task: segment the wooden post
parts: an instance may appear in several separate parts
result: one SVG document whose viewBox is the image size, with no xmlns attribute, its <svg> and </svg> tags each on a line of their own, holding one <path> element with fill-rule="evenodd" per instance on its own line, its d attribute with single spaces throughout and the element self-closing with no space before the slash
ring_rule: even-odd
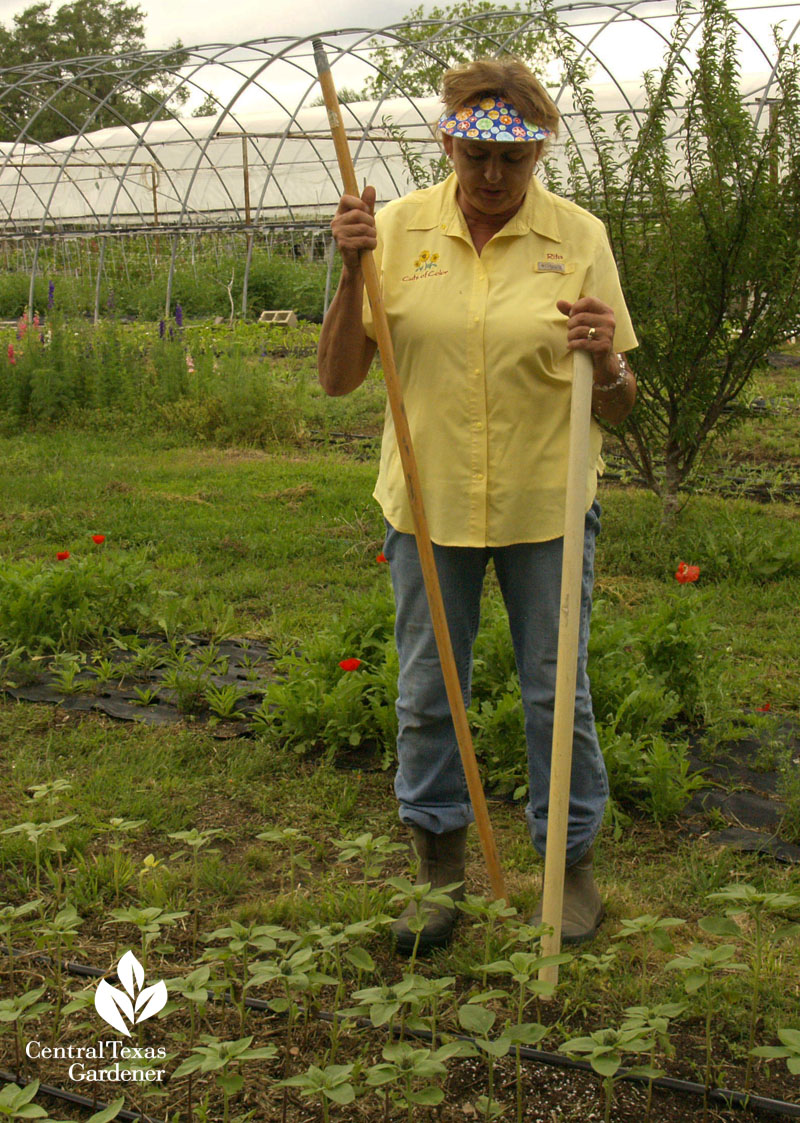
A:
<svg viewBox="0 0 800 1123">
<path fill-rule="evenodd" d="M 418 470 L 395 363 L 392 341 L 373 254 L 365 251 L 360 257 L 366 290 L 370 301 L 389 400 L 414 523 L 416 540 L 443 676 L 478 832 L 489 875 L 492 891 L 496 899 L 506 899 L 505 887 L 474 751 L 452 647 L 428 526 L 424 510 Z M 360 194 L 345 132 L 341 120 L 340 109 L 328 62 L 320 40 L 313 39 L 314 54 L 345 192 L 356 197 Z"/>
<path fill-rule="evenodd" d="M 542 913 L 542 922 L 553 931 L 542 939 L 543 956 L 558 955 L 560 951 L 567 834 L 571 780 L 572 750 L 581 604 L 590 421 L 593 372 L 591 356 L 586 351 L 576 351 L 574 357 L 566 495 L 553 735 Z M 558 980 L 558 966 L 541 968 L 540 979 L 556 984 Z"/>
</svg>

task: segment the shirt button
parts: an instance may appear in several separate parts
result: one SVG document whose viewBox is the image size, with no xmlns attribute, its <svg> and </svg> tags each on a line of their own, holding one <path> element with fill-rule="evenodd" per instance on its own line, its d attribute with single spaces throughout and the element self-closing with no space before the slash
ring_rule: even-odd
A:
<svg viewBox="0 0 800 1123">
<path fill-rule="evenodd" d="M 476 481 L 481 482 L 484 478 L 484 474 L 482 473 L 477 473 L 475 476 Z"/>
<path fill-rule="evenodd" d="M 474 319 L 474 323 L 477 324 L 480 322 L 480 318 L 479 316 L 475 316 Z"/>
<path fill-rule="evenodd" d="M 483 423 L 480 421 L 475 421 L 473 424 L 474 429 L 478 431 L 482 430 L 483 428 Z"/>
</svg>

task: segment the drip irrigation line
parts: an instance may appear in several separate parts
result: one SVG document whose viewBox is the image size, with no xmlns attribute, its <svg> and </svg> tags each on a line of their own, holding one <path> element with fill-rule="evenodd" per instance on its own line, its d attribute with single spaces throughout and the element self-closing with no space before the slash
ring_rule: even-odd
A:
<svg viewBox="0 0 800 1123">
<path fill-rule="evenodd" d="M 95 1113 L 107 1109 L 109 1105 L 85 1096 L 49 1085 L 40 1083 L 37 1092 L 36 1100 L 40 1095 L 54 1098 L 91 1111 Z M 125 1123 L 164 1123 L 166 1122 L 149 1115 L 124 1109 L 120 1110 L 114 1118 Z M 19 1078 L 10 1072 L 0 1070 L 0 1082 L 7 1084 L 13 1083 L 22 1088 L 26 1087 L 29 1082 L 19 1083 Z"/>
<path fill-rule="evenodd" d="M 706 1088 L 702 1084 L 667 1076 L 653 1078 L 652 1084 L 654 1089 L 702 1098 L 707 1095 L 709 1101 L 731 1109 L 747 1109 L 778 1117 L 800 1119 L 800 1104 L 723 1088 Z M 596 1075 L 588 1061 L 521 1045 L 519 1049 L 520 1058 L 528 1062 Z M 317 1010 L 315 1014 L 318 1020 L 327 1022 L 340 1021 L 362 1028 L 374 1030 L 378 1028 L 367 1018 L 353 1018 L 341 1013 Z M 68 963 L 63 966 L 69 974 L 86 978 L 115 978 L 115 974 L 90 965 Z M 260 999 L 245 997 L 242 1002 L 246 1008 L 261 1012 L 272 1012 L 269 1003 Z M 431 1031 L 405 1029 L 408 1036 L 430 1043 L 434 1040 Z M 234 1005 L 229 994 L 219 995 L 212 991 L 207 991 L 209 1001 Z M 620 1078 L 630 1082 L 649 1084 L 647 1077 L 622 1071 Z M 137 1114 L 121 1114 L 117 1118 L 127 1118 L 145 1123 L 163 1123 Z M 447 1035 L 476 1045 L 475 1040 L 467 1035 Z M 39 954 L 32 958 L 41 962 L 53 962 L 50 956 Z M 10 1075 L 0 1072 L 0 1079 L 6 1079 Z"/>
</svg>

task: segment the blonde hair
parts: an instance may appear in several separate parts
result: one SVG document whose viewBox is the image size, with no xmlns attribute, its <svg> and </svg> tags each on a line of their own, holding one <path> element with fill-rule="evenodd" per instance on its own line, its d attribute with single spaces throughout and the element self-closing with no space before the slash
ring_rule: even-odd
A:
<svg viewBox="0 0 800 1123">
<path fill-rule="evenodd" d="M 542 85 L 524 63 L 510 55 L 499 58 L 482 58 L 465 65 L 448 70 L 444 75 L 442 83 L 442 99 L 449 115 L 461 108 L 476 104 L 482 97 L 489 96 L 501 97 L 512 105 L 523 118 L 548 129 L 555 136 L 558 130 L 560 115 L 559 110 Z"/>
</svg>

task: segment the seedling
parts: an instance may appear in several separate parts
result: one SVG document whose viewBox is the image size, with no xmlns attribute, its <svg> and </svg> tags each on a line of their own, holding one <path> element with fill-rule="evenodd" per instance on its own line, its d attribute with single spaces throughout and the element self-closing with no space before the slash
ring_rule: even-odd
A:
<svg viewBox="0 0 800 1123">
<path fill-rule="evenodd" d="M 626 1076 L 637 1076 L 653 1080 L 663 1073 L 651 1065 L 640 1065 L 622 1068 L 624 1059 L 627 1054 L 639 1055 L 651 1052 L 654 1046 L 654 1031 L 640 1026 L 630 1026 L 619 1030 L 611 1028 L 598 1030 L 588 1036 L 571 1039 L 560 1046 L 559 1051 L 571 1056 L 585 1056 L 594 1071 L 602 1078 L 604 1094 L 604 1123 L 610 1123 L 612 1106 L 616 1084 Z"/>
<path fill-rule="evenodd" d="M 323 1117 L 323 1123 L 329 1123 L 330 1117 L 329 1101 L 345 1106 L 354 1102 L 357 1094 L 352 1081 L 357 1071 L 357 1065 L 353 1063 L 342 1065 L 328 1064 L 324 1069 L 312 1064 L 305 1073 L 296 1075 L 279 1082 L 279 1086 L 298 1088 L 303 1096 L 319 1096 Z"/>
<path fill-rule="evenodd" d="M 705 1028 L 706 1063 L 705 1070 L 703 1123 L 707 1123 L 708 1115 L 708 1094 L 712 1081 L 712 1036 L 711 1032 L 714 1007 L 711 986 L 714 975 L 720 970 L 739 971 L 746 970 L 745 965 L 734 960 L 736 950 L 733 945 L 721 945 L 713 949 L 694 944 L 687 955 L 678 957 L 666 964 L 666 968 L 679 970 L 684 973 L 684 987 L 688 995 L 692 995 L 702 990 L 704 995 L 706 1011 Z"/>
<path fill-rule="evenodd" d="M 112 919 L 105 923 L 130 923 L 139 929 L 141 940 L 141 964 L 146 974 L 147 968 L 147 952 L 150 945 L 160 934 L 163 928 L 172 926 L 187 915 L 186 911 L 168 912 L 161 908 L 154 906 L 143 908 L 113 909 L 110 914 Z"/>
<path fill-rule="evenodd" d="M 436 1105 L 442 1102 L 444 1095 L 440 1078 L 446 1074 L 445 1060 L 462 1051 L 460 1043 L 450 1044 L 435 1051 L 425 1048 L 415 1047 L 406 1042 L 397 1042 L 386 1045 L 381 1052 L 385 1062 L 371 1066 L 366 1072 L 366 1084 L 371 1087 L 384 1087 L 384 1120 L 388 1123 L 390 1116 L 390 1101 L 401 1111 L 404 1107 L 408 1123 L 413 1123 L 415 1116 L 415 1107 Z"/>
<path fill-rule="evenodd" d="M 41 920 L 37 942 L 41 945 L 54 947 L 54 960 L 57 995 L 52 1034 L 52 1044 L 55 1045 L 58 1033 L 63 999 L 63 963 L 62 956 L 63 950 L 71 948 L 77 937 L 82 921 L 72 905 L 67 905 L 59 911 L 52 920 Z"/>
<path fill-rule="evenodd" d="M 36 871 L 36 894 L 40 893 L 41 869 L 41 858 L 42 840 L 49 835 L 55 835 L 60 828 L 76 819 L 77 815 L 71 815 L 47 822 L 37 823 L 29 821 L 5 829 L 1 832 L 3 835 L 24 834 L 28 841 L 33 845 Z M 50 849 L 57 849 L 61 845 L 56 838 L 49 845 Z"/>
<path fill-rule="evenodd" d="M 797 913 L 800 909 L 800 895 L 760 891 L 748 884 L 732 884 L 719 891 L 708 894 L 708 899 L 729 903 L 725 918 L 704 918 L 699 925 L 704 931 L 717 935 L 744 939 L 752 948 L 751 968 L 752 986 L 747 1065 L 744 1090 L 749 1092 L 752 1075 L 755 1039 L 764 962 L 765 918 L 769 914 Z M 744 912 L 753 919 L 754 935 L 752 940 L 747 940 L 733 917 Z M 778 930 L 772 937 L 776 940 L 797 935 L 800 930 L 800 926 L 795 924 Z"/>
<path fill-rule="evenodd" d="M 277 1052 L 276 1047 L 271 1045 L 255 1049 L 249 1048 L 254 1038 L 250 1036 L 234 1041 L 219 1041 L 209 1035 L 201 1035 L 203 1045 L 195 1046 L 190 1057 L 185 1060 L 173 1073 L 173 1079 L 196 1072 L 206 1073 L 211 1072 L 216 1073 L 215 1081 L 223 1094 L 223 1114 L 222 1123 L 229 1123 L 230 1114 L 230 1099 L 241 1091 L 244 1084 L 244 1079 L 239 1070 L 244 1062 L 251 1060 L 274 1058 Z"/>
<path fill-rule="evenodd" d="M 17 922 L 31 913 L 38 910 L 44 903 L 42 898 L 19 906 L 6 905 L 0 908 L 0 936 L 5 938 L 8 962 L 9 979 L 13 993 L 15 988 L 14 955 L 12 936 L 17 928 Z"/>
<path fill-rule="evenodd" d="M 158 689 L 150 687 L 144 688 L 135 687 L 134 690 L 136 697 L 134 704 L 138 705 L 147 706 L 155 704 L 158 699 Z"/>
<path fill-rule="evenodd" d="M 205 688 L 205 700 L 212 713 L 225 720 L 240 720 L 245 716 L 237 707 L 238 703 L 249 693 L 237 684 L 228 684 L 220 687 L 210 684 Z"/>
<path fill-rule="evenodd" d="M 490 962 L 493 938 L 501 923 L 516 916 L 517 912 L 516 908 L 507 904 L 503 898 L 495 900 L 472 894 L 465 894 L 464 899 L 456 903 L 456 907 L 466 915 L 474 918 L 473 928 L 483 927 L 484 941 L 484 965 Z"/>
<path fill-rule="evenodd" d="M 753 1056 L 771 1059 L 785 1059 L 790 1073 L 794 1075 L 800 1075 L 800 1030 L 788 1028 L 780 1028 L 778 1032 L 778 1038 L 783 1043 L 782 1047 L 766 1046 L 759 1047 L 753 1050 Z"/>
<path fill-rule="evenodd" d="M 297 852 L 300 846 L 312 843 L 311 839 L 297 828 L 289 827 L 285 828 L 274 828 L 260 833 L 255 837 L 259 840 L 281 844 L 287 847 L 289 854 L 289 890 L 291 895 L 290 902 L 290 912 L 293 922 L 295 917 L 294 893 L 297 869 L 310 870 L 310 863 L 308 858 Z M 281 883 L 281 893 L 285 892 L 285 884 L 282 874 Z"/>
<path fill-rule="evenodd" d="M 369 879 L 379 877 L 387 858 L 392 854 L 402 851 L 407 851 L 408 847 L 404 843 L 392 843 L 388 835 L 373 836 L 372 832 L 366 832 L 353 839 L 334 840 L 334 844 L 340 851 L 339 860 L 346 863 L 358 857 L 362 863 L 362 873 L 361 920 L 366 920 L 368 909 L 368 889 Z"/>
<path fill-rule="evenodd" d="M 50 1003 L 40 1001 L 46 990 L 45 985 L 16 997 L 0 1000 L 0 1023 L 13 1023 L 15 1030 L 15 1073 L 20 1075 L 23 1055 L 22 1028 L 24 1023 L 36 1018 L 51 1008 Z"/>
<path fill-rule="evenodd" d="M 409 970 L 413 973 L 415 966 L 422 931 L 426 923 L 427 912 L 434 907 L 454 908 L 455 903 L 450 893 L 462 885 L 460 881 L 433 890 L 430 882 L 415 886 L 406 878 L 398 877 L 387 879 L 387 885 L 397 890 L 390 900 L 390 905 L 401 905 L 405 908 L 409 904 L 414 905 L 415 915 L 408 920 L 408 926 L 411 931 L 416 933 L 415 940 L 409 960 Z"/>
<path fill-rule="evenodd" d="M 675 951 L 669 936 L 670 930 L 686 923 L 682 919 L 671 917 L 663 918 L 651 915 L 643 915 L 633 919 L 621 919 L 622 928 L 612 937 L 617 940 L 628 939 L 639 939 L 641 965 L 640 986 L 640 1002 L 644 1006 L 647 996 L 647 988 L 650 977 L 648 961 L 649 944 L 651 943 L 661 952 L 670 952 Z"/>
<path fill-rule="evenodd" d="M 196 950 L 198 923 L 198 888 L 199 856 L 200 850 L 209 847 L 209 843 L 215 838 L 226 833 L 220 829 L 208 829 L 200 832 L 196 827 L 191 830 L 171 833 L 168 837 L 174 840 L 186 843 L 190 850 L 192 857 L 192 951 Z M 172 861 L 184 855 L 185 851 L 178 851 L 171 856 Z M 207 849 L 208 854 L 219 853 L 218 849 Z"/>
</svg>

